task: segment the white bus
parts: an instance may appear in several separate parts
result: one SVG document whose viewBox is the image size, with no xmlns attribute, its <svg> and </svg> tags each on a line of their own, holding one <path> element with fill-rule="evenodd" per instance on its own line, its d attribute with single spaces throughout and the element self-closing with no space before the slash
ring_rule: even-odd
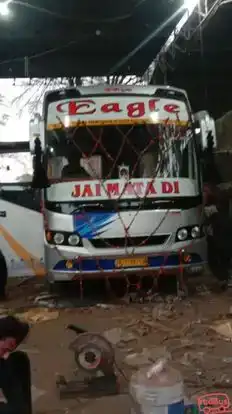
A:
<svg viewBox="0 0 232 414">
<path fill-rule="evenodd" d="M 177 275 L 182 271 L 192 273 L 202 270 L 207 261 L 205 236 L 202 229 L 203 211 L 202 182 L 198 144 L 205 145 L 205 136 L 195 134 L 195 123 L 186 92 L 176 88 L 165 86 L 110 86 L 102 85 L 95 87 L 81 87 L 51 91 L 44 96 L 42 117 L 36 114 L 30 125 L 30 150 L 34 157 L 34 187 L 42 190 L 44 225 L 42 230 L 33 234 L 34 224 L 41 221 L 39 213 L 31 211 L 28 217 L 37 216 L 28 221 L 28 237 L 26 241 L 26 248 L 38 262 L 42 262 L 42 245 L 44 241 L 44 262 L 49 283 L 107 277 L 123 277 L 136 274 L 156 276 L 164 273 Z M 23 205 L 19 211 L 23 216 Z M 32 239 L 37 241 L 33 248 Z"/>
<path fill-rule="evenodd" d="M 44 98 L 42 119 L 36 118 L 31 124 L 31 149 L 35 154 L 35 173 L 38 187 L 43 187 L 42 182 L 46 175 L 41 172 L 42 166 L 48 175 L 48 187 L 44 192 L 44 210 L 46 223 L 45 234 L 45 262 L 50 282 L 59 281 L 71 281 L 78 278 L 121 276 L 128 274 L 156 274 L 161 271 L 178 273 L 183 266 L 186 271 L 193 272 L 206 264 L 206 243 L 202 228 L 203 210 L 201 173 L 192 113 L 186 92 L 175 88 L 164 86 L 110 86 L 102 85 L 95 87 L 82 87 L 48 92 Z M 41 149 L 35 150 L 35 138 L 40 141 Z"/>
<path fill-rule="evenodd" d="M 41 201 L 40 192 L 31 191 L 31 183 L 9 182 L 0 182 L 0 267 L 1 275 L 7 268 L 7 277 L 45 276 L 44 255 L 44 238 L 43 217 L 41 213 Z M 0 153 L 14 152 L 19 154 L 24 146 L 27 151 L 29 151 L 29 144 L 13 143 L 0 143 Z"/>
</svg>

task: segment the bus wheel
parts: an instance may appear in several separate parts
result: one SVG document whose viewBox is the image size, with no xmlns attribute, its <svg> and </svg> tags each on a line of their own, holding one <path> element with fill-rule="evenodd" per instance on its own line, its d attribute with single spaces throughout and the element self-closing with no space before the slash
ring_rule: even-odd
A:
<svg viewBox="0 0 232 414">
<path fill-rule="evenodd" d="M 8 276 L 7 267 L 6 263 L 5 258 L 1 252 L 0 253 L 0 300 L 6 298 L 6 289 Z"/>
<path fill-rule="evenodd" d="M 46 290 L 47 290 L 49 294 L 56 294 L 57 292 L 57 284 L 56 282 L 52 282 L 46 281 Z"/>
<path fill-rule="evenodd" d="M 47 289 L 49 294 L 54 295 L 59 295 L 65 292 L 65 289 L 67 285 L 67 282 L 51 282 L 47 281 L 46 284 L 46 289 Z"/>
<path fill-rule="evenodd" d="M 211 239 L 208 242 L 208 265 L 210 270 L 213 275 L 220 283 L 227 283 L 230 275 L 231 261 L 231 259 L 228 254 L 224 253 L 226 252 L 226 247 L 223 252 L 223 249 L 218 249 L 216 243 L 213 243 Z"/>
</svg>

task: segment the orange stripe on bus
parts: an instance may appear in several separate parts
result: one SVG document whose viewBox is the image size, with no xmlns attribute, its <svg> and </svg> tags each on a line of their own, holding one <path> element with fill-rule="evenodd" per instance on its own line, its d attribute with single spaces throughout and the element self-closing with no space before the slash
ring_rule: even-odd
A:
<svg viewBox="0 0 232 414">
<path fill-rule="evenodd" d="M 44 265 L 40 263 L 39 259 L 26 250 L 17 240 L 13 238 L 11 234 L 1 225 L 0 226 L 0 232 L 11 248 L 16 254 L 19 257 L 28 265 L 28 267 L 32 269 L 36 276 L 45 276 L 46 272 Z"/>
</svg>

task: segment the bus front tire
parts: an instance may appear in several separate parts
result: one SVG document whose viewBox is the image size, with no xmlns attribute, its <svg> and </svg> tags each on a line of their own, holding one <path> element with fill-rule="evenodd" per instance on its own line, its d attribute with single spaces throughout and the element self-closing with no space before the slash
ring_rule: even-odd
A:
<svg viewBox="0 0 232 414">
<path fill-rule="evenodd" d="M 8 275 L 6 262 L 5 258 L 1 252 L 0 253 L 0 300 L 4 300 L 6 297 L 6 291 Z"/>
<path fill-rule="evenodd" d="M 55 294 L 56 292 L 56 282 L 54 282 L 46 281 L 46 288 L 49 294 Z"/>
<path fill-rule="evenodd" d="M 47 289 L 49 294 L 53 295 L 57 294 L 61 294 L 64 289 L 65 286 L 67 282 L 62 282 L 56 281 L 50 282 L 52 281 L 46 281 L 46 287 Z"/>
</svg>

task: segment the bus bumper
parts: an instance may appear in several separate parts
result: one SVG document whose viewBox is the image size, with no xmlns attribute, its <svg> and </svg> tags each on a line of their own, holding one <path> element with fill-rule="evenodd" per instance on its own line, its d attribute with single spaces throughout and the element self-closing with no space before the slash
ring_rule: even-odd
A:
<svg viewBox="0 0 232 414">
<path fill-rule="evenodd" d="M 164 275 L 179 275 L 182 271 L 193 276 L 202 272 L 207 262 L 207 251 L 205 238 L 202 238 L 188 244 L 184 243 L 177 243 L 167 250 L 153 252 L 149 251 L 142 253 L 137 253 L 131 256 L 129 252 L 123 254 L 112 254 L 112 252 L 99 256 L 75 254 L 69 251 L 62 252 L 56 248 L 56 249 L 47 253 L 48 282 L 80 280 L 103 278 L 122 278 L 128 275 L 149 276 L 156 277 Z M 117 267 L 118 259 L 130 258 L 131 257 L 146 262 L 145 266 L 134 265 L 131 267 L 127 261 L 125 267 Z"/>
</svg>

